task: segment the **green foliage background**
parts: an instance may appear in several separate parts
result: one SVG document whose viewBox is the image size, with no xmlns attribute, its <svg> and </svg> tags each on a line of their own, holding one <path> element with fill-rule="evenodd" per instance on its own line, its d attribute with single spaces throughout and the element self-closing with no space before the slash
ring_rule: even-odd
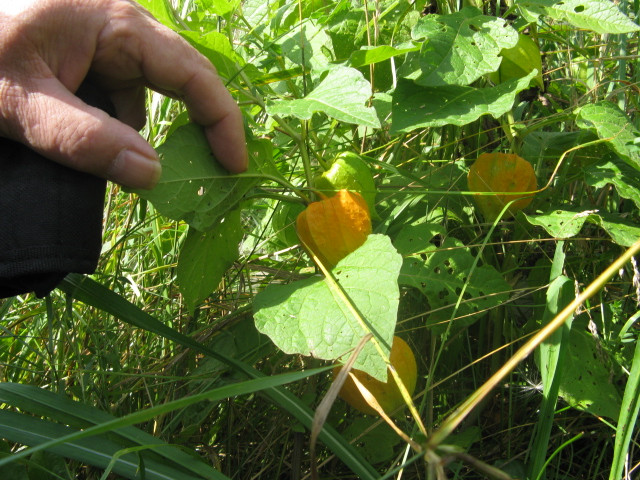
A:
<svg viewBox="0 0 640 480">
<path fill-rule="evenodd" d="M 180 34 L 212 62 L 243 109 L 250 157 L 250 171 L 232 177 L 213 160 L 199 126 L 188 124 L 183 105 L 150 92 L 144 134 L 162 155 L 163 177 L 152 192 L 126 192 L 112 184 L 106 199 L 103 255 L 93 276 L 70 275 L 50 297 L 19 296 L 0 303 L 0 436 L 3 440 L 0 473 L 2 479 L 73 478 L 221 479 L 226 478 L 309 478 L 315 465 L 323 478 L 586 478 L 615 480 L 637 476 L 640 351 L 638 336 L 640 273 L 636 261 L 628 262 L 543 343 L 464 417 L 457 408 L 582 290 L 640 238 L 638 1 L 523 0 L 512 2 L 410 2 L 406 0 L 183 0 L 139 0 L 158 20 Z M 317 198 L 313 177 L 328 169 L 336 156 L 346 151 L 361 155 L 374 179 L 374 235 L 325 277 L 295 240 L 292 223 L 301 205 Z M 407 339 L 416 355 L 420 375 L 414 398 L 418 417 L 400 411 L 393 420 L 415 443 L 405 442 L 382 421 L 357 413 L 338 399 L 331 406 L 313 458 L 309 432 L 314 414 L 332 382 L 326 367 L 338 359 L 345 360 L 367 332 L 374 334 L 355 364 L 379 379 L 387 375 L 384 359 L 394 333 Z M 517 153 L 533 164 L 540 188 L 529 207 L 512 219 L 486 223 L 477 210 L 465 178 L 471 162 L 485 152 Z M 440 433 L 455 422 L 457 429 L 434 445 L 419 429 Z"/>
</svg>

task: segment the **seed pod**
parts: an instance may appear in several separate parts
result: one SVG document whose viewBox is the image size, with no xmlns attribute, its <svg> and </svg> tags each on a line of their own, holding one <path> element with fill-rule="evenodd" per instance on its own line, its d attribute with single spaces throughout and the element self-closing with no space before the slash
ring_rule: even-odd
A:
<svg viewBox="0 0 640 480">
<path fill-rule="evenodd" d="M 315 177 L 314 182 L 315 188 L 327 196 L 333 196 L 338 191 L 342 189 L 356 192 L 362 195 L 368 206 L 372 219 L 379 219 L 375 210 L 375 199 L 377 191 L 369 165 L 357 154 L 350 152 L 343 152 L 336 157 L 328 170 Z"/>
<path fill-rule="evenodd" d="M 351 373 L 364 385 L 375 398 L 385 412 L 390 413 L 405 403 L 398 386 L 390 372 L 388 372 L 387 382 L 383 383 L 360 370 L 352 369 Z M 414 392 L 417 380 L 417 366 L 414 354 L 410 347 L 402 338 L 395 335 L 389 359 L 410 395 Z M 371 415 L 378 415 L 375 409 L 368 404 L 352 378 L 348 376 L 339 393 L 340 397 L 353 407 L 362 412 Z M 334 367 L 333 373 L 335 379 L 342 367 Z"/>
<path fill-rule="evenodd" d="M 296 224 L 298 236 L 305 247 L 315 254 L 326 267 L 332 267 L 363 244 L 372 230 L 371 221 L 368 207 L 362 196 L 357 193 L 344 190 L 339 190 L 335 196 L 311 203 L 297 218 Z"/>
<path fill-rule="evenodd" d="M 518 194 L 477 195 L 474 198 L 486 221 L 493 222 L 498 216 L 506 204 L 515 199 L 502 219 L 511 218 L 517 211 L 521 210 L 530 204 L 533 198 L 533 194 L 526 195 L 522 192 L 531 192 L 537 189 L 536 177 L 533 168 L 529 162 L 514 154 L 494 153 L 486 153 L 480 155 L 469 171 L 468 178 L 468 186 L 470 191 L 479 192 L 521 192 Z"/>
</svg>

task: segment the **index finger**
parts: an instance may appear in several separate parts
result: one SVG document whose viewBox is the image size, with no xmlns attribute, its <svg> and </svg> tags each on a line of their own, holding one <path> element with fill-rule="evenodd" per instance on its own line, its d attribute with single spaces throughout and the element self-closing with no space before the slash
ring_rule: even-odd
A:
<svg viewBox="0 0 640 480">
<path fill-rule="evenodd" d="M 112 19 L 100 35 L 94 67 L 102 75 L 113 76 L 113 57 L 129 67 L 125 71 L 136 70 L 150 88 L 184 101 L 192 120 L 203 126 L 213 153 L 219 162 L 231 172 L 238 173 L 246 170 L 248 161 L 241 111 L 209 60 L 201 54 L 179 35 L 149 16 L 137 11 L 137 18 L 133 22 L 131 12 L 116 21 Z M 134 79 L 119 78 L 124 81 Z M 135 68 L 131 68 L 132 64 L 137 64 Z"/>
</svg>

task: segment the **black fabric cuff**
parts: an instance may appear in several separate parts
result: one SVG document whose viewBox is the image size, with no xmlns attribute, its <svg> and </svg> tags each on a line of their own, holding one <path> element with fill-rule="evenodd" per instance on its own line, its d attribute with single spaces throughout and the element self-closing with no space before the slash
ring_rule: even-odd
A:
<svg viewBox="0 0 640 480">
<path fill-rule="evenodd" d="M 47 159 L 20 143 L 0 137 L 0 298 L 32 292 L 41 297 L 51 292 L 68 273 L 93 273 L 97 266 L 102 244 L 102 223 L 106 180 L 70 169 Z M 104 92 L 85 82 L 75 94 L 85 102 L 115 116 L 115 109 Z"/>
</svg>

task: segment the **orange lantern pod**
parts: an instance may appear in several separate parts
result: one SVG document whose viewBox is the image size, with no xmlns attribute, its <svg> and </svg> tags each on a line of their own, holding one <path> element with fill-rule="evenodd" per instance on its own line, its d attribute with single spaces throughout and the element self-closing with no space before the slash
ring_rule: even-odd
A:
<svg viewBox="0 0 640 480">
<path fill-rule="evenodd" d="M 319 258 L 323 265 L 330 267 L 335 266 L 338 262 L 361 246 L 372 232 L 370 213 L 366 202 L 360 194 L 343 189 L 338 191 L 334 196 L 312 203 L 302 212 L 298 215 L 296 223 L 298 236 L 306 248 Z"/>
<path fill-rule="evenodd" d="M 516 194 L 477 195 L 474 198 L 486 221 L 493 222 L 498 216 L 506 204 L 515 199 L 503 217 L 505 219 L 511 218 L 517 211 L 521 210 L 530 204 L 533 198 L 533 194 L 523 194 L 523 192 L 531 192 L 537 189 L 537 180 L 532 166 L 529 162 L 515 154 L 495 153 L 486 153 L 480 155 L 476 161 L 471 167 L 468 174 L 468 186 L 470 191 L 479 192 L 520 192 Z"/>
</svg>

